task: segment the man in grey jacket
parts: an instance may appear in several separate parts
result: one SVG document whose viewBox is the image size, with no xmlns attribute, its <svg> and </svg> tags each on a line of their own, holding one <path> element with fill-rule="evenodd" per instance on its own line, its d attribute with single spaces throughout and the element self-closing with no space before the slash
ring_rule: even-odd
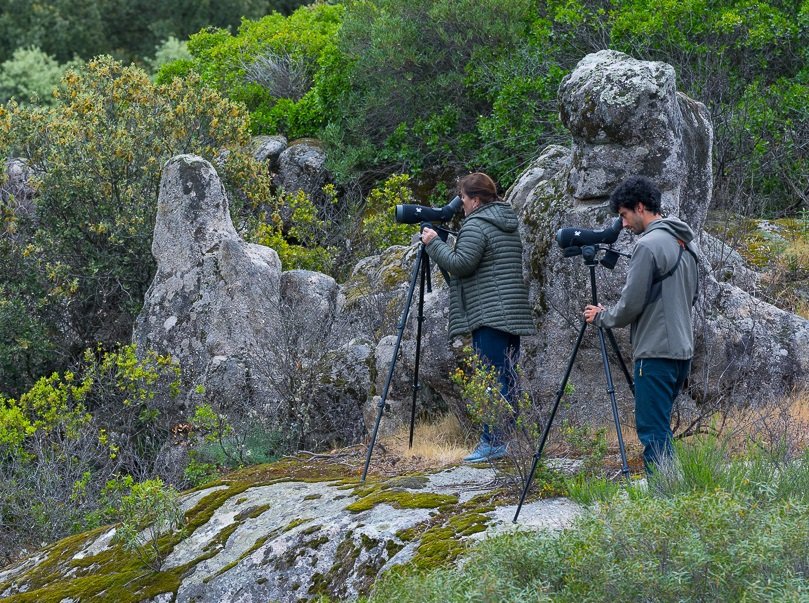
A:
<svg viewBox="0 0 809 603">
<path fill-rule="evenodd" d="M 634 175 L 621 183 L 611 195 L 610 207 L 622 217 L 623 226 L 642 236 L 636 246 L 629 264 L 627 279 L 619 300 L 612 309 L 587 304 L 584 311 L 585 320 L 599 327 L 614 328 L 631 324 L 630 336 L 634 360 L 635 410 L 637 432 L 644 449 L 644 463 L 648 474 L 654 465 L 672 454 L 672 432 L 670 423 L 673 404 L 688 374 L 693 353 L 693 332 L 691 310 L 699 288 L 696 255 L 691 243 L 695 235 L 688 225 L 676 218 L 661 218 L 660 191 L 649 179 Z"/>
</svg>

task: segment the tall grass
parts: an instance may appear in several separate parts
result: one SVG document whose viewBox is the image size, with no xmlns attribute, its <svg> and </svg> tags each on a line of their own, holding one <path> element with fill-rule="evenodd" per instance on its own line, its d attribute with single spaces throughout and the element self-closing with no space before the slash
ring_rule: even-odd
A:
<svg viewBox="0 0 809 603">
<path fill-rule="evenodd" d="M 713 437 L 678 446 L 675 460 L 650 479 L 647 487 L 630 486 L 627 496 L 622 489 L 598 486 L 592 489 L 598 502 L 570 529 L 559 534 L 523 532 L 489 539 L 478 547 L 460 568 L 441 568 L 425 573 L 394 572 L 380 579 L 369 601 L 432 602 L 474 601 L 478 602 L 603 601 L 809 601 L 809 453 L 792 460 L 776 454 L 760 452 L 733 457 L 729 447 Z"/>
</svg>

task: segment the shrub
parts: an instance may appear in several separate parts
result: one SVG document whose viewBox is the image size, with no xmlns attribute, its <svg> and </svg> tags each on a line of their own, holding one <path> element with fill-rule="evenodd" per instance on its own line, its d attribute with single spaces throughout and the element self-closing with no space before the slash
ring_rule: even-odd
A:
<svg viewBox="0 0 809 603">
<path fill-rule="evenodd" d="M 215 88 L 235 100 L 245 103 L 251 113 L 252 128 L 254 132 L 282 133 L 291 138 L 317 135 L 326 118 L 316 87 L 321 75 L 321 59 L 328 54 L 335 41 L 335 34 L 340 24 L 344 6 L 322 3 L 297 8 L 289 17 L 274 13 L 257 20 L 244 19 L 235 36 L 223 29 L 208 29 L 192 35 L 187 45 L 194 59 L 180 69 L 170 64 L 160 71 L 157 81 L 165 81 L 172 71 L 178 75 L 197 72 L 204 84 Z M 293 75 L 296 82 L 293 93 L 286 84 Z"/>
<path fill-rule="evenodd" d="M 389 572 L 378 582 L 370 601 L 587 601 L 681 601 L 686 600 L 739 601 L 800 600 L 809 587 L 805 552 L 809 543 L 809 509 L 805 494 L 787 485 L 795 481 L 805 488 L 809 474 L 806 458 L 785 464 L 760 457 L 737 460 L 743 465 L 754 466 L 748 474 L 756 479 L 738 481 L 733 476 L 741 469 L 725 466 L 729 473 L 719 481 L 735 485 L 730 490 L 717 482 L 710 484 L 701 480 L 677 490 L 651 488 L 606 493 L 601 503 L 584 514 L 572 528 L 557 534 L 523 532 L 487 539 L 460 568 L 436 569 L 423 574 Z M 708 441 L 701 450 L 680 449 L 678 453 L 703 458 L 725 455 L 723 449 Z"/>
<path fill-rule="evenodd" d="M 534 81 L 535 71 L 507 58 L 525 53 L 536 55 L 530 30 L 535 11 L 533 3 L 490 0 L 483 2 L 449 2 L 382 0 L 374 2 L 354 2 L 349 5 L 338 38 L 348 85 L 334 86 L 341 98 L 331 100 L 330 123 L 325 136 L 335 148 L 334 168 L 339 174 L 419 171 L 439 165 L 453 172 L 488 161 L 486 170 L 498 178 L 502 173 L 499 160 L 518 150 L 535 152 L 536 140 L 528 140 L 529 135 L 540 136 L 535 120 L 526 117 L 538 109 L 536 104 L 513 103 L 510 108 L 518 110 L 510 118 L 530 124 L 531 134 L 521 131 L 519 144 L 511 146 L 512 137 L 489 125 L 482 137 L 477 125 L 491 114 L 492 106 L 514 74 L 505 75 L 516 65 L 518 74 Z M 546 91 L 555 94 L 555 84 Z M 544 66 L 540 71 L 540 80 L 545 74 Z"/>
<path fill-rule="evenodd" d="M 33 173 L 31 184 L 37 188 L 36 219 L 18 220 L 16 236 L 0 247 L 3 260 L 15 269 L 0 276 L 0 283 L 12 284 L 43 323 L 54 347 L 74 356 L 99 341 L 107 347 L 130 338 L 133 322 L 154 272 L 154 261 L 150 252 L 162 166 L 167 159 L 181 153 L 196 153 L 214 162 L 226 148 L 227 160 L 217 165 L 230 197 L 235 224 L 242 224 L 239 207 L 248 207 L 269 196 L 269 178 L 247 152 L 247 116 L 239 105 L 200 85 L 198 79 L 176 80 L 166 85 L 154 85 L 142 69 L 121 65 L 104 56 L 65 76 L 54 108 L 21 107 L 13 103 L 0 111 L 0 138 L 3 142 L 2 154 L 24 157 Z"/>
<path fill-rule="evenodd" d="M 159 572 L 169 551 L 161 547 L 160 538 L 182 527 L 184 522 L 184 515 L 180 506 L 178 492 L 171 487 L 165 487 L 161 480 L 155 479 L 134 484 L 129 494 L 122 497 L 121 502 L 122 523 L 116 530 L 115 539 L 120 542 L 126 550 L 136 553 L 143 563 L 155 572 Z"/>
<path fill-rule="evenodd" d="M 523 386 L 522 372 L 518 364 L 516 368 L 517 382 L 511 396 L 518 408 L 513 408 L 501 393 L 501 387 L 496 368 L 485 362 L 470 348 L 465 348 L 462 366 L 456 369 L 449 377 L 458 388 L 472 422 L 480 425 L 487 424 L 490 428 L 501 433 L 504 440 L 508 442 L 507 458 L 510 462 L 510 469 L 517 475 L 515 482 L 521 492 L 524 488 L 533 463 L 533 456 L 543 425 L 542 406 L 531 399 L 529 390 Z M 549 486 L 537 478 L 535 485 L 558 491 L 557 486 Z M 494 465 L 504 476 L 513 479 L 502 467 Z"/>
<path fill-rule="evenodd" d="M 13 400 L 0 395 L 0 513 L 4 520 L 0 534 L 0 550 L 7 554 L 29 544 L 39 544 L 112 518 L 109 508 L 114 500 L 115 476 L 133 476 L 142 480 L 155 475 L 172 420 L 171 400 L 178 392 L 178 369 L 169 358 L 146 352 L 141 360 L 136 357 L 134 346 L 127 346 L 116 352 L 87 351 L 85 364 L 75 372 L 67 371 L 40 378 L 31 389 Z"/>
</svg>

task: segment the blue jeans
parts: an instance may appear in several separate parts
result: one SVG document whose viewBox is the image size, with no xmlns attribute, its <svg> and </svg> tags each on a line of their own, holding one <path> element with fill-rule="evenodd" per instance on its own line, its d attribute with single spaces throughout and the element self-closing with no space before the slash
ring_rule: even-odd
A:
<svg viewBox="0 0 809 603">
<path fill-rule="evenodd" d="M 638 437 L 644 447 L 644 464 L 647 474 L 651 472 L 656 464 L 672 455 L 672 444 L 671 415 L 674 401 L 679 393 L 689 372 L 691 360 L 680 360 L 660 358 L 637 359 L 634 365 L 635 409 L 636 425 Z"/>
<path fill-rule="evenodd" d="M 485 362 L 495 367 L 498 373 L 501 394 L 516 411 L 516 403 L 517 375 L 513 367 L 518 359 L 520 351 L 520 337 L 494 328 L 484 326 L 472 331 L 472 337 L 473 347 L 478 356 Z M 501 430 L 484 424 L 480 442 L 493 445 L 499 445 L 503 440 Z"/>
</svg>

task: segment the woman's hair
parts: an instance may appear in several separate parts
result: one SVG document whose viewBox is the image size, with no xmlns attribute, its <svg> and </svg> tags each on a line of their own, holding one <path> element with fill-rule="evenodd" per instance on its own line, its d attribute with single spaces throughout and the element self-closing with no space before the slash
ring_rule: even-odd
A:
<svg viewBox="0 0 809 603">
<path fill-rule="evenodd" d="M 458 191 L 471 198 L 477 197 L 482 204 L 493 202 L 499 200 L 496 184 L 486 173 L 476 172 L 467 175 L 460 180 L 458 184 Z"/>
</svg>

